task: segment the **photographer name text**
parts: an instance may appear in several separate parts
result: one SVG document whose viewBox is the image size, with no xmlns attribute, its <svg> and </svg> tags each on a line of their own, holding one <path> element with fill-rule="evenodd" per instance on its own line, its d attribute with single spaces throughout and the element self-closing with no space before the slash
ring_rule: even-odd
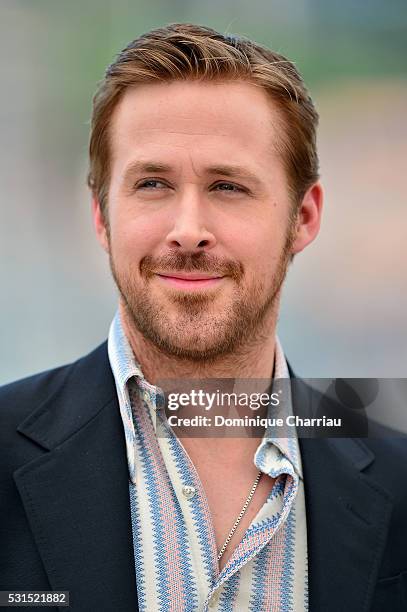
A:
<svg viewBox="0 0 407 612">
<path fill-rule="evenodd" d="M 221 415 L 216 415 L 213 417 L 202 415 L 196 415 L 192 417 L 180 417 L 176 415 L 169 415 L 168 422 L 171 427 L 266 427 L 264 428 L 273 427 L 281 428 L 286 426 L 289 427 L 341 427 L 342 423 L 342 418 L 329 418 L 324 416 L 317 418 L 302 418 L 296 415 L 289 415 L 284 418 L 269 418 L 257 416 L 251 417 L 247 416 L 234 418 Z"/>
</svg>

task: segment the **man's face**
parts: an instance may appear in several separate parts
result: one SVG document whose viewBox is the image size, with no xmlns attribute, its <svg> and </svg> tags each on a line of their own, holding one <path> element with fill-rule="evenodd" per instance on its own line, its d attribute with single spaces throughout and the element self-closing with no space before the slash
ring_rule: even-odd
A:
<svg viewBox="0 0 407 612">
<path fill-rule="evenodd" d="M 138 331 L 166 354 L 196 361 L 207 360 L 231 353 L 249 341 L 258 342 L 275 319 L 280 289 L 292 251 L 294 225 L 290 221 L 291 203 L 283 164 L 274 147 L 282 128 L 276 111 L 262 90 L 250 84 L 238 82 L 219 83 L 174 82 L 141 86 L 127 91 L 113 114 L 111 128 L 111 179 L 108 197 L 108 229 L 104 243 L 109 252 L 112 270 L 128 317 Z"/>
</svg>

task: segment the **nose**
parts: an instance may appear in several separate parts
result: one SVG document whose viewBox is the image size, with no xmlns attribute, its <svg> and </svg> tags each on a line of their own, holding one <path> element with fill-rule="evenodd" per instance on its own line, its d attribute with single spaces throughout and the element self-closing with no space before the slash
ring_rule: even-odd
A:
<svg viewBox="0 0 407 612">
<path fill-rule="evenodd" d="M 199 194 L 189 192 L 184 194 L 178 203 L 174 216 L 174 223 L 166 238 L 166 243 L 169 248 L 174 249 L 181 249 L 186 251 L 207 250 L 213 248 L 216 244 L 216 239 L 214 234 L 207 229 L 208 223 L 208 210 L 205 206 L 204 198 L 200 197 Z"/>
</svg>

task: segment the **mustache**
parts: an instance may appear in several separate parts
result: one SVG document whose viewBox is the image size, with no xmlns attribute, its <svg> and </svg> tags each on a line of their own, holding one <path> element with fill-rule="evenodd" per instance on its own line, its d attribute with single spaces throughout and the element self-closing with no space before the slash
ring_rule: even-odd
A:
<svg viewBox="0 0 407 612">
<path fill-rule="evenodd" d="M 156 272 L 199 272 L 222 276 L 228 276 L 232 278 L 237 282 L 241 280 L 244 274 L 244 268 L 240 261 L 226 260 L 203 252 L 193 253 L 184 252 L 182 253 L 169 253 L 165 255 L 157 257 L 153 257 L 148 255 L 143 258 L 140 263 L 140 274 L 147 279 L 153 277 Z"/>
</svg>

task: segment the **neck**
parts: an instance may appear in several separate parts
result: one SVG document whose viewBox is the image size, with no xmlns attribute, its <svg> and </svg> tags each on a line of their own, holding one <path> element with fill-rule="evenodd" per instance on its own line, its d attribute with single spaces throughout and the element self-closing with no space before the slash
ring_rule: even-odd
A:
<svg viewBox="0 0 407 612">
<path fill-rule="evenodd" d="M 231 354 L 212 360 L 198 363 L 165 354 L 147 339 L 134 327 L 122 303 L 120 301 L 119 310 L 122 323 L 127 338 L 146 379 L 152 384 L 156 384 L 160 379 L 205 378 L 247 378 L 270 379 L 273 372 L 275 348 L 275 331 L 277 316 L 277 306 L 269 315 L 264 322 L 263 329 L 257 334 L 255 339 L 238 348 Z"/>
</svg>

